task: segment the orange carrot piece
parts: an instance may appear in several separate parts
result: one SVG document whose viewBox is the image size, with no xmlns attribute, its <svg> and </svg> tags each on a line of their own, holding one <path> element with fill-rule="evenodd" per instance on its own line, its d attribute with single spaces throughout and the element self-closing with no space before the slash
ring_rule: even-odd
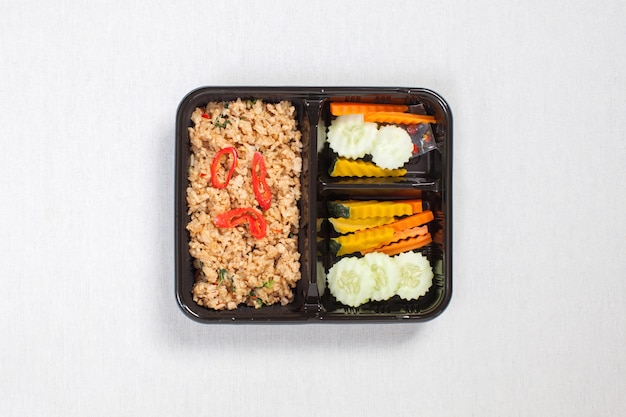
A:
<svg viewBox="0 0 626 417">
<path fill-rule="evenodd" d="M 426 210 L 421 212 L 405 217 L 392 223 L 385 225 L 388 227 L 392 227 L 396 231 L 400 231 L 423 225 L 433 220 L 434 218 L 432 211 Z"/>
<path fill-rule="evenodd" d="M 394 229 L 394 231 L 398 232 L 416 227 L 421 226 L 433 220 L 434 216 L 431 210 L 426 210 L 421 212 L 404 217 L 391 223 L 385 224 L 385 225 L 368 228 L 362 230 L 354 233 L 356 234 L 360 232 L 369 231 L 390 227 Z"/>
<path fill-rule="evenodd" d="M 406 239 L 396 242 L 388 244 L 376 249 L 376 252 L 384 253 L 390 256 L 396 255 L 400 253 L 409 251 L 423 247 L 432 242 L 432 238 L 429 232 L 428 234 Z"/>
<path fill-rule="evenodd" d="M 412 209 L 412 214 L 416 214 L 422 212 L 423 210 L 423 204 L 421 199 L 418 199 L 414 200 L 401 200 L 401 202 L 407 204 L 411 205 Z"/>
<path fill-rule="evenodd" d="M 389 243 L 405 239 L 412 237 L 422 236 L 428 234 L 428 225 L 424 225 L 415 227 L 399 231 L 395 231 L 393 238 Z"/>
<path fill-rule="evenodd" d="M 390 241 L 382 243 L 382 244 L 366 249 L 360 251 L 362 255 L 380 250 L 382 248 L 387 246 L 392 243 L 411 238 L 415 238 L 420 236 L 424 236 L 428 234 L 428 227 L 425 225 L 421 226 L 415 227 L 409 229 L 405 229 L 400 231 L 396 231 Z"/>
<path fill-rule="evenodd" d="M 374 112 L 405 112 L 408 110 L 408 106 L 404 105 L 384 104 L 353 102 L 330 102 L 330 110 L 332 115 L 337 116 L 352 114 L 362 114 Z"/>
<path fill-rule="evenodd" d="M 395 112 L 372 112 L 364 114 L 364 121 L 367 122 L 388 123 L 403 124 L 407 125 L 425 123 L 436 123 L 435 117 L 428 115 L 422 115 L 409 113 Z"/>
</svg>

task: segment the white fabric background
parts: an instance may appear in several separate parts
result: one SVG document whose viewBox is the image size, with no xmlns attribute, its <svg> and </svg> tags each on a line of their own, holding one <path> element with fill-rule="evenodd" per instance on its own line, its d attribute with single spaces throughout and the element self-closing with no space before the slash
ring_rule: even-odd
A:
<svg viewBox="0 0 626 417">
<path fill-rule="evenodd" d="M 292 416 L 301 415 L 556 416 L 626 416 L 626 190 L 626 71 L 626 3 L 619 1 L 432 2 L 400 1 L 215 2 L 205 1 L 0 1 L 0 276 L 0 416 L 124 416 L 135 415 Z M 454 113 L 454 293 L 450 306 L 439 318 L 425 324 L 351 325 L 210 326 L 194 323 L 180 312 L 174 298 L 174 121 L 177 104 L 190 89 L 207 85 L 348 85 L 428 87 L 446 97 Z"/>
</svg>

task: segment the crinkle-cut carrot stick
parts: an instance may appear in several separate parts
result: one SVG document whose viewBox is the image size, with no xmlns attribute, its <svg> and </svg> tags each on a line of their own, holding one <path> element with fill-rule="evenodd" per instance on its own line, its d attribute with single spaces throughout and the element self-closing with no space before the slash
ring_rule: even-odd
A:
<svg viewBox="0 0 626 417">
<path fill-rule="evenodd" d="M 405 239 L 406 238 L 420 236 L 428 234 L 428 225 L 422 225 L 394 233 L 394 239 L 393 241 Z"/>
<path fill-rule="evenodd" d="M 420 248 L 432 242 L 432 238 L 430 232 L 428 234 L 406 239 L 396 242 L 388 244 L 376 249 L 376 252 L 380 252 L 392 256 L 405 252 Z"/>
<path fill-rule="evenodd" d="M 436 123 L 435 117 L 428 115 L 422 115 L 409 113 L 395 112 L 372 112 L 364 114 L 364 122 L 389 123 L 411 125 L 411 124 L 428 123 Z"/>
<path fill-rule="evenodd" d="M 424 210 L 426 211 L 419 212 L 400 219 L 394 222 L 387 225 L 397 231 L 400 231 L 423 225 L 433 220 L 434 218 L 432 211 L 428 210 Z"/>
<path fill-rule="evenodd" d="M 337 116 L 352 114 L 362 114 L 374 112 L 405 112 L 409 109 L 407 105 L 383 104 L 352 102 L 330 102 L 330 110 L 332 115 Z"/>
<path fill-rule="evenodd" d="M 421 236 L 425 236 L 429 234 L 427 225 L 415 227 L 409 229 L 405 229 L 401 231 L 396 231 L 393 235 L 390 241 L 380 244 L 374 247 L 368 248 L 360 251 L 361 255 L 366 255 L 367 253 L 376 252 L 385 247 L 393 243 L 411 238 L 416 238 Z"/>
</svg>

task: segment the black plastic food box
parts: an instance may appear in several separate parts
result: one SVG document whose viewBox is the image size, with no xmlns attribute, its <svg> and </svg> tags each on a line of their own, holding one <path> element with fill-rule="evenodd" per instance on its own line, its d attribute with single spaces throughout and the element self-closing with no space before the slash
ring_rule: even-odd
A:
<svg viewBox="0 0 626 417">
<path fill-rule="evenodd" d="M 349 87 L 203 87 L 190 92 L 179 104 L 176 119 L 175 235 L 175 292 L 180 307 L 187 316 L 197 321 L 206 323 L 329 322 L 413 322 L 430 320 L 440 314 L 448 306 L 452 291 L 452 117 L 451 108 L 441 96 L 430 90 L 421 88 Z M 198 305 L 192 299 L 195 271 L 188 247 L 189 237 L 186 226 L 190 219 L 187 213 L 186 191 L 188 184 L 187 174 L 190 158 L 190 149 L 188 128 L 193 126 L 191 115 L 196 108 L 205 106 L 210 102 L 237 100 L 260 99 L 267 102 L 290 101 L 295 107 L 298 126 L 302 134 L 303 148 L 302 152 L 303 166 L 301 177 L 302 197 L 299 202 L 300 218 L 298 249 L 301 255 L 301 278 L 294 290 L 294 302 L 285 306 L 275 305 L 256 308 L 241 305 L 235 310 L 215 311 Z M 433 239 L 432 243 L 419 251 L 431 262 L 434 271 L 433 285 L 425 295 L 416 300 L 403 300 L 396 296 L 387 301 L 367 303 L 357 308 L 345 306 L 337 302 L 326 287 L 326 274 L 336 258 L 318 249 L 318 238 L 326 234 L 323 219 L 327 217 L 326 201 L 340 199 L 405 199 L 421 198 L 436 217 L 428 226 Z M 409 171 L 404 177 L 375 179 L 351 178 L 333 178 L 327 173 L 331 159 L 329 147 L 323 145 L 324 137 L 318 138 L 331 121 L 329 105 L 333 101 L 365 102 L 422 105 L 426 113 L 435 117 L 436 121 L 432 126 L 438 149 L 424 154 L 404 166 Z"/>
</svg>

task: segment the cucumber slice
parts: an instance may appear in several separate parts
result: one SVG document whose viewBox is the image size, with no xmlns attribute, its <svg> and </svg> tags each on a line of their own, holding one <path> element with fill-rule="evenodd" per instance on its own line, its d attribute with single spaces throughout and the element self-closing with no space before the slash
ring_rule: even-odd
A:
<svg viewBox="0 0 626 417">
<path fill-rule="evenodd" d="M 336 152 L 340 156 L 353 159 L 361 158 L 370 152 L 376 138 L 378 131 L 376 123 L 364 122 L 364 116 L 361 114 L 349 114 L 351 115 L 340 116 L 333 120 L 328 130 L 327 140 L 332 150 Z"/>
<path fill-rule="evenodd" d="M 373 252 L 366 255 L 361 259 L 367 264 L 372 272 L 375 284 L 371 297 L 372 301 L 382 301 L 387 300 L 395 295 L 400 283 L 400 271 L 396 262 L 389 256 L 385 254 Z"/>
<path fill-rule="evenodd" d="M 350 257 L 342 259 L 331 267 L 327 276 L 328 288 L 338 301 L 346 305 L 353 307 L 359 306 L 366 302 L 371 298 L 372 292 L 376 284 L 373 274 L 369 266 L 358 258 L 354 257 Z"/>
<path fill-rule="evenodd" d="M 426 294 L 426 293 L 432 285 L 432 280 L 434 276 L 431 266 L 427 258 L 420 253 L 412 252 L 405 252 L 393 257 L 400 270 L 400 281 L 397 293 L 400 297 L 406 300 L 416 299 Z"/>
<path fill-rule="evenodd" d="M 372 161 L 378 166 L 385 169 L 396 169 L 401 167 L 410 160 L 413 150 L 413 143 L 410 136 L 404 128 L 392 125 L 382 126 L 378 131 L 377 136 L 371 149 Z"/>
</svg>

